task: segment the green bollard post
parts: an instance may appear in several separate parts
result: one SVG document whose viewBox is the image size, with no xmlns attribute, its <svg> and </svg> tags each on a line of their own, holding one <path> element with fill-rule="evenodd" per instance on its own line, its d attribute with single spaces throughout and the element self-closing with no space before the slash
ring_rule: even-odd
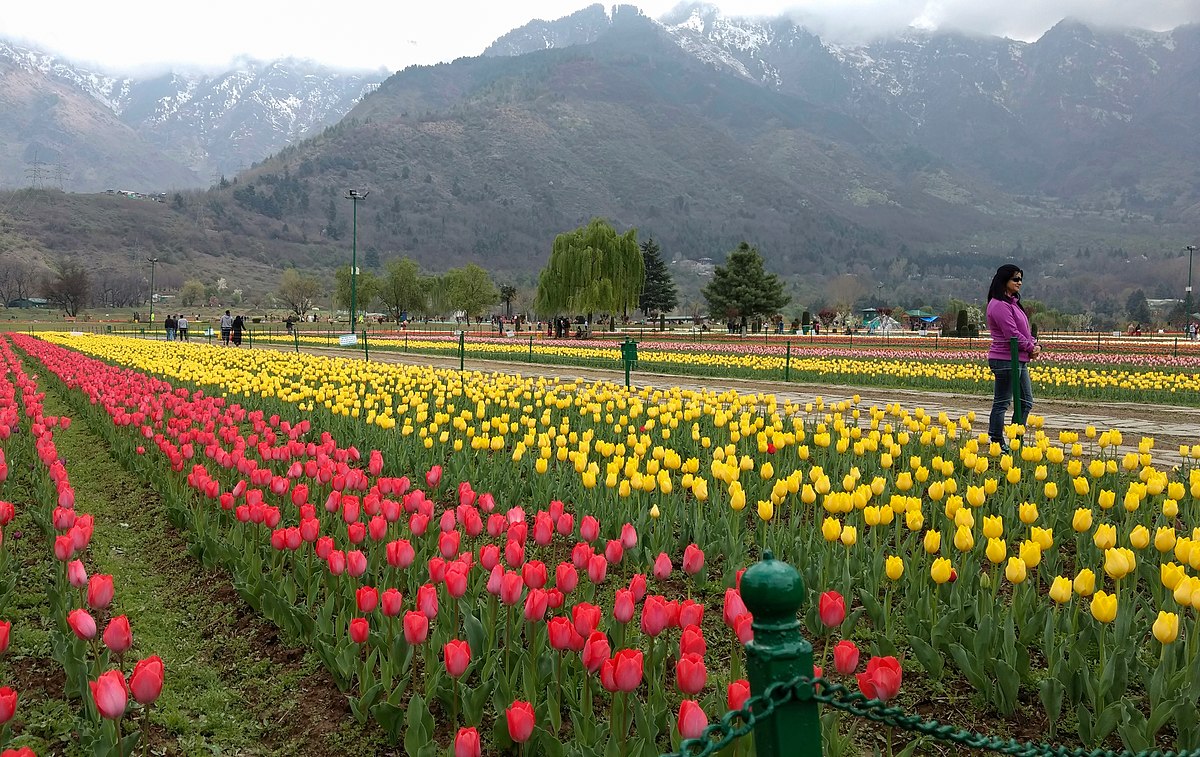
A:
<svg viewBox="0 0 1200 757">
<path fill-rule="evenodd" d="M 790 358 L 791 348 L 790 339 L 786 343 L 786 348 L 785 369 L 784 378 L 785 382 L 790 381 Z"/>
<path fill-rule="evenodd" d="M 293 332 L 295 347 L 295 352 L 297 353 L 299 352 L 298 343 L 298 338 L 299 336 L 298 331 L 299 331 L 297 327 Z"/>
<path fill-rule="evenodd" d="M 775 559 L 771 550 L 764 550 L 762 561 L 751 566 L 742 577 L 741 590 L 747 609 L 752 613 L 754 638 L 746 646 L 747 671 L 752 694 L 761 697 L 771 684 L 791 681 L 799 676 L 813 677 L 813 646 L 802 637 L 798 612 L 806 597 L 803 579 L 795 568 Z M 823 753 L 819 712 L 811 684 L 798 684 L 795 698 L 776 708 L 772 716 L 758 721 L 754 734 L 757 757 L 820 757 Z"/>
<path fill-rule="evenodd" d="M 459 346 L 460 368 L 460 372 L 464 372 L 465 352 L 465 330 L 460 330 L 459 335 Z"/>
<path fill-rule="evenodd" d="M 534 335 L 531 333 L 529 337 L 529 355 L 528 362 L 533 363 L 533 347 Z"/>
<path fill-rule="evenodd" d="M 1021 394 L 1020 367 L 1018 341 L 1016 337 L 1011 337 L 1010 342 L 1011 364 L 1011 380 L 1014 405 L 1014 420 L 1018 418 L 1024 420 L 1021 411 Z"/>
<path fill-rule="evenodd" d="M 407 331 L 405 331 L 404 338 L 405 338 L 404 345 L 404 352 L 407 353 L 408 349 L 408 335 Z"/>
<path fill-rule="evenodd" d="M 253 329 L 247 329 L 248 345 L 249 349 L 253 349 Z"/>
<path fill-rule="evenodd" d="M 369 349 L 367 339 L 367 330 L 364 328 L 362 331 L 362 338 L 364 354 L 364 359 L 369 362 Z"/>
</svg>

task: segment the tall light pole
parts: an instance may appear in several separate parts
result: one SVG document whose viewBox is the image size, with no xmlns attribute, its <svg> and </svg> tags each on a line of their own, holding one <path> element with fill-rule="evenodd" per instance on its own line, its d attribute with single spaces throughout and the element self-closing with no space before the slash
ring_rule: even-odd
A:
<svg viewBox="0 0 1200 757">
<path fill-rule="evenodd" d="M 157 258 L 150 257 L 145 260 L 151 264 L 150 295 L 150 323 L 152 329 L 154 326 L 154 283 L 155 265 L 159 262 Z"/>
<path fill-rule="evenodd" d="M 348 189 L 345 198 L 351 200 L 353 205 L 352 259 L 351 278 L 350 333 L 354 332 L 356 325 L 356 286 L 357 266 L 356 259 L 357 237 L 357 204 L 359 200 L 364 199 L 369 194 L 369 190 Z"/>
<path fill-rule="evenodd" d="M 1190 327 L 1192 320 L 1192 309 L 1193 305 L 1192 296 L 1192 268 L 1193 254 L 1197 249 L 1197 245 L 1187 245 L 1185 248 L 1189 254 L 1188 279 L 1185 294 L 1185 325 Z"/>
</svg>

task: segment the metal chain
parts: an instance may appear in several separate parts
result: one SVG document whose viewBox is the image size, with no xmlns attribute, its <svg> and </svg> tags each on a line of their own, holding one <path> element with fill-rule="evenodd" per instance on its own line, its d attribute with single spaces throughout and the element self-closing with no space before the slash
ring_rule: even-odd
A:
<svg viewBox="0 0 1200 757">
<path fill-rule="evenodd" d="M 1155 749 L 1141 752 L 1075 748 L 997 738 L 908 714 L 902 710 L 825 679 L 800 676 L 790 681 L 772 683 L 762 694 L 751 697 L 743 708 L 728 711 L 719 722 L 709 725 L 700 737 L 683 741 L 679 751 L 667 757 L 707 757 L 716 753 L 737 739 L 752 732 L 756 723 L 773 715 L 776 708 L 796 699 L 805 700 L 811 699 L 855 716 L 946 742 L 1017 757 L 1200 757 L 1200 749 L 1181 751 Z"/>
</svg>

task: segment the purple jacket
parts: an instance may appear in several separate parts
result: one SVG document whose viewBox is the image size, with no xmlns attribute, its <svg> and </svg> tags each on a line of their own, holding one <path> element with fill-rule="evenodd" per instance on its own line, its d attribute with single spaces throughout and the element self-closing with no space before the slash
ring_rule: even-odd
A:
<svg viewBox="0 0 1200 757">
<path fill-rule="evenodd" d="M 1007 297 L 1002 297 L 988 301 L 986 315 L 987 325 L 992 338 L 992 344 L 988 354 L 988 359 L 1011 360 L 1010 339 L 1014 337 L 1018 338 L 1018 353 L 1020 362 L 1029 362 L 1036 343 L 1031 334 L 1028 318 L 1024 311 L 1019 307 L 1016 301 Z"/>
</svg>

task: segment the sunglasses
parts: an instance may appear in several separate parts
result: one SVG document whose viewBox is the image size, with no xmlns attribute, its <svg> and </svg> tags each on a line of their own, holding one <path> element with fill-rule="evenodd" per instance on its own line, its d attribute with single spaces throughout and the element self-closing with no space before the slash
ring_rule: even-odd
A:
<svg viewBox="0 0 1200 757">
<path fill-rule="evenodd" d="M 1011 279 L 1010 280 L 1010 281 L 1018 283 L 1022 282 L 1023 278 L 1019 276 Z"/>
</svg>

